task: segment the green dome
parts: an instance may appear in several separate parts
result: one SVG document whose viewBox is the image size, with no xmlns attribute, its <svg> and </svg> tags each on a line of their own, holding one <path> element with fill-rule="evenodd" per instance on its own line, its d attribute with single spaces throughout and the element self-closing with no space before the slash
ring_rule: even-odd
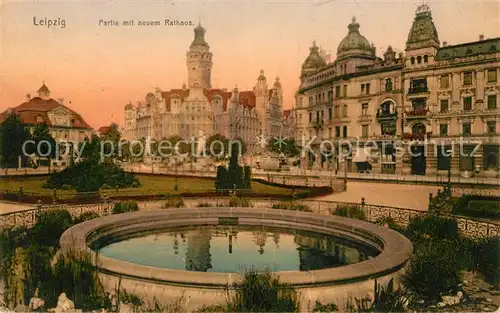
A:
<svg viewBox="0 0 500 313">
<path fill-rule="evenodd" d="M 307 57 L 302 66 L 302 71 L 303 73 L 312 72 L 317 70 L 325 66 L 326 66 L 326 61 L 321 57 L 319 53 L 319 49 L 316 45 L 315 41 L 313 41 L 313 44 L 311 48 L 310 46 L 310 53 L 308 57 Z"/>
<path fill-rule="evenodd" d="M 355 17 L 352 18 L 352 23 L 348 25 L 349 33 L 340 43 L 337 50 L 337 55 L 340 57 L 345 56 L 351 54 L 361 54 L 370 56 L 374 56 L 374 52 L 373 48 L 365 37 L 360 34 L 359 29 L 360 25 L 356 21 Z"/>
</svg>

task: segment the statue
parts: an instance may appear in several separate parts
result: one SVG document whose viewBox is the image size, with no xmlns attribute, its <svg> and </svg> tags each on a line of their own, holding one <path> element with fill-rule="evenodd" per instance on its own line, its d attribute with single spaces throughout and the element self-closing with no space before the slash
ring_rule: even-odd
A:
<svg viewBox="0 0 500 313">
<path fill-rule="evenodd" d="M 199 134 L 197 145 L 197 151 L 196 156 L 205 156 L 206 137 L 202 131 L 200 131 Z"/>
</svg>

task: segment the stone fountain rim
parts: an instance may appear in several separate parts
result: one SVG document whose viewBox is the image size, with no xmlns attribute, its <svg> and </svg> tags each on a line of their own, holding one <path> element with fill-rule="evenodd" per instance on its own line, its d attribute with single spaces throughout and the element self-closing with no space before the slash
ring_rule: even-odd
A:
<svg viewBox="0 0 500 313">
<path fill-rule="evenodd" d="M 369 222 L 337 216 L 320 215 L 312 213 L 264 208 L 184 208 L 134 212 L 111 215 L 91 220 L 75 225 L 64 232 L 60 239 L 61 251 L 86 251 L 91 255 L 93 263 L 104 273 L 162 284 L 220 289 L 241 280 L 242 276 L 238 273 L 198 272 L 160 268 L 140 265 L 99 255 L 88 246 L 104 235 L 109 235 L 121 231 L 129 231 L 143 227 L 154 227 L 155 224 L 160 227 L 167 225 L 176 226 L 219 225 L 219 218 L 239 217 L 240 225 L 259 225 L 263 226 L 297 228 L 320 231 L 323 233 L 327 230 L 349 234 L 369 245 L 382 247 L 380 253 L 372 259 L 340 267 L 309 271 L 285 271 L 275 272 L 281 281 L 297 287 L 343 284 L 371 279 L 397 272 L 406 265 L 413 251 L 413 246 L 411 241 L 396 231 Z"/>
</svg>

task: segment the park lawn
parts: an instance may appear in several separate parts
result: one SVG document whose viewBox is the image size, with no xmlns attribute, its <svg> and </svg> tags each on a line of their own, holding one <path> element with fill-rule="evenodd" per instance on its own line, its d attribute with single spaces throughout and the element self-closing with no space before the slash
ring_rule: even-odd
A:
<svg viewBox="0 0 500 313">
<path fill-rule="evenodd" d="M 176 178 L 169 176 L 159 176 L 135 174 L 140 179 L 141 187 L 120 189 L 118 194 L 129 196 L 155 194 L 166 194 L 174 192 Z M 39 176 L 35 177 L 18 177 L 0 178 L 0 190 L 7 191 L 19 191 L 19 187 L 23 186 L 23 192 L 28 193 L 39 193 L 52 195 L 53 191 L 49 189 L 42 188 L 42 184 L 46 182 L 47 176 Z M 215 180 L 192 177 L 178 177 L 178 193 L 203 193 L 215 191 Z M 292 195 L 292 190 L 284 188 L 266 185 L 258 182 L 252 181 L 252 191 L 256 193 L 279 195 Z M 75 194 L 76 190 L 57 190 L 57 196 L 65 195 L 70 196 Z M 104 194 L 109 193 L 111 196 L 116 194 L 116 189 L 102 190 Z"/>
</svg>

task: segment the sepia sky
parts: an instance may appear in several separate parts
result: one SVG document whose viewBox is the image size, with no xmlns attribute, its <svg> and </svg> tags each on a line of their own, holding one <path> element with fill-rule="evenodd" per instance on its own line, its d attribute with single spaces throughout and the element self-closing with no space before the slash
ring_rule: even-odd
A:
<svg viewBox="0 0 500 313">
<path fill-rule="evenodd" d="M 96 128 L 114 121 L 123 123 L 123 108 L 126 103 L 142 100 L 156 85 L 165 90 L 181 87 L 183 82 L 187 82 L 186 53 L 193 38 L 193 26 L 128 27 L 99 26 L 99 20 L 143 20 L 190 20 L 196 25 L 200 18 L 207 31 L 206 39 L 213 54 L 212 87 L 231 89 L 236 85 L 241 90 L 250 90 L 256 82 L 260 70 L 264 68 L 269 86 L 279 75 L 284 90 L 285 108 L 290 108 L 294 102 L 294 95 L 298 86 L 301 64 L 308 54 L 312 39 L 335 57 L 337 45 L 347 33 L 347 26 L 355 14 L 362 35 L 375 44 L 380 57 L 389 44 L 398 52 L 402 52 L 418 5 L 422 4 L 422 0 L 334 0 L 330 1 L 314 0 L 197 1 L 46 1 L 20 1 L 0 0 L 0 111 L 21 104 L 28 92 L 33 96 L 44 81 L 51 90 L 53 99 L 64 98 L 67 105 L 81 114 L 90 125 Z M 500 3 L 496 0 L 425 0 L 430 5 L 441 42 L 447 41 L 449 45 L 478 40 L 480 33 L 487 38 L 500 37 Z M 37 21 L 46 19 L 65 20 L 65 28 L 34 25 L 33 18 Z"/>
</svg>

